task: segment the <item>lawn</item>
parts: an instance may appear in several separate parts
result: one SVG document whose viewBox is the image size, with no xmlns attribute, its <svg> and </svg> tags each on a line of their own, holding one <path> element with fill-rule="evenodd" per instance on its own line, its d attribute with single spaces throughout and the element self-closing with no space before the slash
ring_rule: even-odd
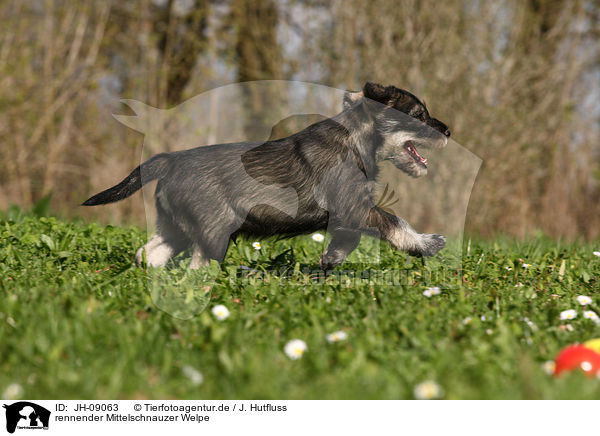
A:
<svg viewBox="0 0 600 436">
<path fill-rule="evenodd" d="M 314 241 L 310 235 L 281 241 L 264 239 L 260 251 L 252 247 L 253 240 L 239 240 L 231 246 L 224 263 L 196 273 L 185 272 L 185 259 L 180 259 L 167 270 L 147 271 L 131 266 L 134 253 L 147 238 L 145 230 L 41 217 L 12 209 L 0 221 L 0 395 L 21 391 L 22 398 L 151 399 L 412 399 L 415 385 L 433 379 L 443 390 L 445 399 L 523 399 L 600 398 L 600 381 L 574 372 L 554 379 L 545 372 L 542 365 L 566 345 L 600 336 L 600 326 L 583 316 L 584 309 L 600 312 L 598 244 L 562 243 L 543 238 L 521 241 L 504 239 L 464 242 L 461 270 L 443 256 L 425 263 L 382 245 L 380 264 L 365 264 L 359 253 L 340 269 L 345 271 L 325 278 L 312 273 L 325 242 Z M 401 271 L 395 283 L 352 275 L 352 271 Z M 309 347 L 299 360 L 289 359 L 283 348 L 291 339 L 302 339 Z M 216 305 L 226 305 L 231 315 L 220 321 L 210 310 Z M 348 339 L 330 344 L 325 336 L 341 329 Z M 575 309 L 578 315 L 574 320 L 560 321 L 560 311 Z M 576 300 L 577 295 L 590 295 L 594 303 L 583 308 Z M 422 292 L 435 285 L 442 291 L 427 298 Z M 368 252 L 372 239 L 360 243 Z"/>
</svg>

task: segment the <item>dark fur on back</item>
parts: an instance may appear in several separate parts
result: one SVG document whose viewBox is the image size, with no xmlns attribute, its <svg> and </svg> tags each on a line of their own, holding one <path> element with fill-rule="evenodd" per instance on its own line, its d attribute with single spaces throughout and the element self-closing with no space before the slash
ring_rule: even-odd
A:
<svg viewBox="0 0 600 436">
<path fill-rule="evenodd" d="M 398 248 L 420 255 L 432 255 L 444 246 L 440 235 L 418 235 L 406 222 L 376 207 L 371 194 L 372 184 L 376 179 L 378 161 L 389 160 L 411 175 L 418 176 L 426 172 L 426 166 L 407 151 L 407 145 L 436 147 L 445 145 L 449 132 L 444 124 L 430 116 L 425 106 L 414 95 L 396 88 L 367 83 L 361 95 L 345 99 L 345 109 L 335 117 L 318 122 L 288 137 L 261 143 L 244 142 L 200 147 L 194 149 L 157 155 L 144 163 L 119 184 L 88 199 L 83 205 L 103 204 L 126 198 L 149 181 L 157 179 L 156 204 L 158 215 L 158 231 L 156 236 L 138 252 L 137 261 L 141 262 L 143 249 L 150 265 L 161 266 L 176 253 L 188 248 L 193 250 L 191 267 L 197 267 L 211 259 L 223 260 L 230 239 L 242 234 L 256 236 L 291 236 L 327 229 L 333 236 L 332 243 L 321 259 L 322 268 L 329 269 L 340 263 L 358 244 L 362 233 L 386 239 Z"/>
</svg>

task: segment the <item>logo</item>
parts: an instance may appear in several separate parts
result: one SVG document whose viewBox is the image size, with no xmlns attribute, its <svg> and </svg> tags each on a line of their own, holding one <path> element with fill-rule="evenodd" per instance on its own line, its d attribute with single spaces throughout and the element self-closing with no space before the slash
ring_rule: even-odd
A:
<svg viewBox="0 0 600 436">
<path fill-rule="evenodd" d="M 22 401 L 7 405 L 2 405 L 6 410 L 6 428 L 9 433 L 14 433 L 16 429 L 41 429 L 48 430 L 49 422 L 51 412 L 45 408 L 31 402 Z"/>
</svg>

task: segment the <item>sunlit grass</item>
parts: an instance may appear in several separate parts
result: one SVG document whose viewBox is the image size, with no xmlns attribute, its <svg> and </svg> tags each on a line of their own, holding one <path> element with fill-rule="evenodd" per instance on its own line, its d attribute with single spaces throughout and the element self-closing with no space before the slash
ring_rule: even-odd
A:
<svg viewBox="0 0 600 436">
<path fill-rule="evenodd" d="M 147 236 L 141 230 L 19 215 L 0 221 L 0 393 L 12 385 L 22 386 L 22 398 L 414 398 L 415 386 L 433 380 L 445 398 L 600 398 L 600 381 L 572 373 L 554 380 L 543 368 L 564 345 L 600 336 L 600 328 L 584 311 L 599 312 L 600 257 L 593 255 L 600 245 L 560 244 L 544 239 L 517 242 L 509 240 L 473 241 L 463 252 L 462 271 L 455 263 L 436 260 L 425 263 L 381 245 L 378 263 L 369 262 L 374 242 L 367 240 L 336 276 L 324 277 L 316 273 L 319 255 L 327 241 L 314 240 L 310 235 L 282 241 L 262 240 L 260 250 L 252 247 L 253 240 L 240 240 L 231 246 L 224 263 L 198 272 L 188 272 L 185 259 L 179 259 L 167 270 L 143 271 L 132 266 L 133 255 Z M 402 271 L 397 284 L 387 284 L 373 277 L 359 278 L 366 271 Z M 284 347 L 293 339 L 301 339 L 307 346 L 299 359 L 289 359 Z M 579 316 L 561 321 L 560 312 L 573 309 Z M 217 316 L 211 310 L 218 305 L 225 306 L 229 316 Z M 577 299 L 581 295 L 590 296 L 593 302 L 582 307 Z M 442 292 L 425 296 L 423 291 L 438 286 Z M 345 339 L 332 342 L 332 331 Z"/>
</svg>

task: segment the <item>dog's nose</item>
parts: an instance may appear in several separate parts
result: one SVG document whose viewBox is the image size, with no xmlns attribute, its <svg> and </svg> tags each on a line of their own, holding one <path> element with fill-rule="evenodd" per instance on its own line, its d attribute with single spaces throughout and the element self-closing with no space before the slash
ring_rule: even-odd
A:
<svg viewBox="0 0 600 436">
<path fill-rule="evenodd" d="M 449 129 L 446 129 L 444 133 L 444 134 L 446 137 L 450 137 L 451 133 Z"/>
</svg>

